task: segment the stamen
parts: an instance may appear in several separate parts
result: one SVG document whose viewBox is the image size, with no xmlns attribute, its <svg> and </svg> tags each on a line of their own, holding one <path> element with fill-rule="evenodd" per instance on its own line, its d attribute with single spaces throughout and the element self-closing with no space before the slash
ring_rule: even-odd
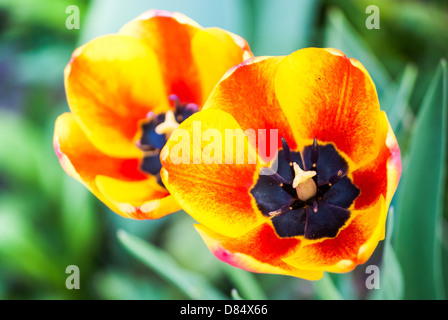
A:
<svg viewBox="0 0 448 320">
<path fill-rule="evenodd" d="M 316 137 L 310 145 L 305 146 L 302 153 L 290 149 L 285 139 L 281 136 L 283 155 L 278 154 L 279 174 L 271 168 L 261 169 L 259 178 L 251 193 L 254 197 L 258 207 L 264 216 L 271 219 L 277 235 L 282 238 L 296 236 L 303 236 L 308 239 L 318 239 L 326 237 L 333 238 L 337 232 L 344 224 L 351 213 L 348 209 L 360 193 L 359 189 L 354 185 L 348 175 L 349 169 L 347 163 L 332 144 L 320 145 Z M 339 183 L 334 189 L 332 185 Z M 288 183 L 284 181 L 286 176 Z"/>
<path fill-rule="evenodd" d="M 168 99 L 170 100 L 168 101 L 174 102 L 174 107 L 176 108 L 180 105 L 180 101 L 177 95 L 173 94 L 169 95 Z"/>
<path fill-rule="evenodd" d="M 281 137 L 282 145 L 283 146 L 284 158 L 285 159 L 287 163 L 291 163 L 291 154 L 290 149 L 285 138 L 283 137 Z"/>
<path fill-rule="evenodd" d="M 293 208 L 291 206 L 292 203 L 287 203 L 280 208 L 274 211 L 269 212 L 268 214 L 270 217 L 274 217 L 285 214 L 292 210 Z"/>
<path fill-rule="evenodd" d="M 343 177 L 344 176 L 342 170 L 338 170 L 338 172 L 329 178 L 329 182 L 330 186 L 340 181 Z"/>
<path fill-rule="evenodd" d="M 299 184 L 303 184 L 304 183 L 316 175 L 316 172 L 314 171 L 306 171 L 302 170 L 298 164 L 294 162 L 293 165 L 295 173 L 295 175 L 292 186 L 294 187 L 292 188 L 297 188 Z"/>
<path fill-rule="evenodd" d="M 262 167 L 259 174 L 264 175 L 271 179 L 273 182 L 279 185 L 285 184 L 289 184 L 291 183 L 281 176 L 276 172 L 270 168 L 268 167 Z"/>
<path fill-rule="evenodd" d="M 155 113 L 153 111 L 149 111 L 146 116 L 147 119 L 151 119 L 155 117 Z"/>
<path fill-rule="evenodd" d="M 317 213 L 318 211 L 318 205 L 317 201 L 314 201 L 313 204 L 313 212 Z"/>
<path fill-rule="evenodd" d="M 160 135 L 161 135 L 165 134 L 168 139 L 171 134 L 179 125 L 179 123 L 177 122 L 173 111 L 169 110 L 168 112 L 167 110 L 165 117 L 165 121 L 157 126 L 155 129 L 155 132 Z"/>
<path fill-rule="evenodd" d="M 199 111 L 199 106 L 197 104 L 193 103 L 188 103 L 185 107 L 185 109 L 193 112 L 194 113 Z"/>
</svg>

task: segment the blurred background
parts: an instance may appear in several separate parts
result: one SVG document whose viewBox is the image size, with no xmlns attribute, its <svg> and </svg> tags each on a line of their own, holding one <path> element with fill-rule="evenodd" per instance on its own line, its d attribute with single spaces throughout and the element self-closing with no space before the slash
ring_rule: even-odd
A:
<svg viewBox="0 0 448 320">
<path fill-rule="evenodd" d="M 326 299 L 445 299 L 448 287 L 448 259 L 446 173 L 447 99 L 447 68 L 445 60 L 448 56 L 448 0 L 375 1 L 371 0 L 149 0 L 0 0 L 0 299 Z M 403 176 L 388 219 L 386 240 L 381 242 L 371 259 L 348 274 L 331 274 L 316 282 L 275 275 L 253 274 L 224 265 L 210 253 L 192 226 L 193 222 L 186 214 L 178 213 L 156 221 L 136 221 L 125 219 L 111 212 L 79 183 L 64 173 L 53 151 L 52 140 L 54 121 L 58 115 L 68 110 L 63 85 L 63 70 L 76 47 L 100 35 L 117 32 L 125 23 L 151 8 L 182 12 L 205 27 L 220 27 L 243 36 L 249 43 L 255 55 L 285 55 L 304 47 L 334 47 L 361 61 L 373 77 L 382 107 L 387 113 L 399 140 L 403 159 Z M 80 290 L 66 289 L 66 268 L 74 264 L 80 269 Z M 368 274 L 365 267 L 371 264 L 380 265 L 380 289 L 367 289 Z M 68 29 L 66 7 L 77 5 L 80 13 L 80 29 Z M 379 8 L 379 29 L 367 29 L 366 21 L 372 12 L 365 13 L 370 4 Z"/>
</svg>

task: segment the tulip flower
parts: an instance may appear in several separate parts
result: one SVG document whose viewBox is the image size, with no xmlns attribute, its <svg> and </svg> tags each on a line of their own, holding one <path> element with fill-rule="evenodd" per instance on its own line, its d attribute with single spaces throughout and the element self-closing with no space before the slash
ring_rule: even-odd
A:
<svg viewBox="0 0 448 320">
<path fill-rule="evenodd" d="M 219 259 L 234 266 L 253 272 L 281 274 L 312 280 L 321 278 L 324 272 L 348 272 L 368 260 L 380 240 L 384 239 L 387 212 L 401 175 L 401 162 L 399 146 L 385 113 L 381 111 L 374 83 L 361 63 L 334 49 L 306 48 L 297 51 L 288 56 L 252 58 L 231 69 L 218 84 L 202 110 L 190 117 L 180 125 L 169 139 L 161 153 L 163 183 L 187 213 L 197 221 L 196 228 L 211 252 Z M 244 150 L 234 147 L 239 138 Z"/>
<path fill-rule="evenodd" d="M 179 206 L 164 186 L 160 178 L 161 164 L 159 158 L 160 151 L 173 130 L 183 121 L 201 108 L 214 86 L 229 68 L 252 56 L 246 41 L 235 34 L 216 28 L 203 28 L 182 14 L 155 10 L 150 10 L 125 25 L 118 33 L 98 37 L 75 50 L 64 72 L 67 100 L 71 112 L 64 113 L 56 120 L 54 136 L 54 148 L 64 170 L 71 176 L 83 183 L 92 193 L 112 210 L 125 217 L 140 219 L 155 219 L 180 210 Z"/>
</svg>

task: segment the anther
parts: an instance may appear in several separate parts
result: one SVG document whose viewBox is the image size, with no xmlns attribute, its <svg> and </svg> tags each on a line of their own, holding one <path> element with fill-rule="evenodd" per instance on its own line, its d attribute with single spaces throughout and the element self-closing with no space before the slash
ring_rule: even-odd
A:
<svg viewBox="0 0 448 320">
<path fill-rule="evenodd" d="M 180 101 L 177 95 L 173 94 L 169 95 L 168 99 L 170 100 L 168 101 L 174 102 L 174 107 L 176 108 L 180 105 Z"/>
<path fill-rule="evenodd" d="M 317 213 L 318 211 L 318 205 L 317 201 L 314 201 L 313 204 L 313 212 Z"/>
<path fill-rule="evenodd" d="M 146 116 L 147 119 L 151 119 L 155 117 L 155 113 L 153 111 L 149 111 Z"/>
<path fill-rule="evenodd" d="M 329 184 L 330 186 L 338 182 L 342 179 L 344 175 L 342 171 L 343 170 L 338 170 L 338 172 L 330 177 L 329 180 Z"/>
<path fill-rule="evenodd" d="M 293 209 L 291 206 L 291 203 L 287 203 L 280 208 L 274 211 L 269 212 L 268 214 L 270 217 L 274 217 L 282 215 L 287 213 Z"/>
<path fill-rule="evenodd" d="M 313 165 L 314 168 L 315 166 L 315 165 L 318 161 L 319 154 L 319 150 L 317 140 L 318 139 L 314 138 L 313 143 L 311 149 L 311 162 Z"/>
<path fill-rule="evenodd" d="M 198 112 L 199 110 L 199 106 L 197 104 L 193 103 L 188 103 L 185 107 L 186 109 L 194 112 Z"/>
</svg>

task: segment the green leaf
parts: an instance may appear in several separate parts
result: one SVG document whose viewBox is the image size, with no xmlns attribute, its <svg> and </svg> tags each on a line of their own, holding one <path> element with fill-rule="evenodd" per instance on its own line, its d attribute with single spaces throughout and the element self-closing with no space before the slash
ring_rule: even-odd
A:
<svg viewBox="0 0 448 320">
<path fill-rule="evenodd" d="M 63 183 L 62 183 L 60 204 L 61 208 L 60 214 L 61 218 L 61 225 L 63 232 L 63 239 L 66 249 L 71 256 L 67 258 L 77 261 L 88 258 L 100 246 L 98 237 L 99 231 L 99 224 L 96 218 L 93 203 L 94 198 L 86 187 L 78 181 L 67 175 L 62 176 Z"/>
<path fill-rule="evenodd" d="M 253 274 L 247 271 L 231 266 L 227 264 L 223 264 L 223 268 L 225 273 L 229 276 L 239 291 L 246 300 L 266 300 L 267 298 L 262 289 L 260 285 L 255 278 Z"/>
<path fill-rule="evenodd" d="M 359 60 L 369 72 L 376 86 L 381 106 L 386 106 L 391 104 L 394 98 L 396 91 L 396 85 L 392 80 L 388 72 L 362 38 L 351 25 L 341 10 L 336 8 L 332 8 L 328 11 L 327 22 L 327 26 L 325 27 L 324 46 L 339 49 L 347 56 Z"/>
<path fill-rule="evenodd" d="M 94 285 L 101 299 L 110 300 L 158 300 L 171 299 L 166 289 L 162 285 L 151 282 L 147 282 L 139 276 L 116 269 L 112 269 L 110 270 L 102 271 L 96 275 Z"/>
<path fill-rule="evenodd" d="M 136 237 L 120 229 L 117 234 L 119 239 L 126 249 L 135 257 L 155 272 L 175 286 L 180 290 L 188 297 L 192 299 L 203 300 L 217 300 L 228 299 L 224 295 L 210 284 L 203 276 L 181 268 L 168 254 L 140 238 Z"/>
<path fill-rule="evenodd" d="M 232 300 L 243 300 L 243 298 L 241 297 L 236 289 L 232 289 L 231 292 L 231 296 Z"/>
<path fill-rule="evenodd" d="M 325 300 L 341 300 L 343 299 L 341 294 L 336 287 L 330 275 L 326 273 L 325 272 L 323 278 L 317 281 L 313 282 L 316 294 L 318 299 Z"/>
<path fill-rule="evenodd" d="M 403 298 L 403 275 L 402 270 L 391 243 L 394 226 L 394 208 L 392 207 L 389 211 L 387 222 L 387 233 L 385 241 L 380 273 L 380 288 L 372 291 L 368 298 L 378 300 L 398 300 Z"/>
<path fill-rule="evenodd" d="M 254 0 L 255 22 L 255 38 L 252 47 L 254 54 L 258 56 L 263 55 L 287 55 L 299 49 L 310 45 L 310 40 L 317 14 L 318 2 L 313 0 L 289 1 L 291 0 Z"/>
<path fill-rule="evenodd" d="M 246 1 L 236 0 L 191 0 L 187 1 L 183 0 L 130 0 L 126 1 L 116 0 L 92 0 L 89 12 L 81 13 L 85 20 L 80 39 L 80 45 L 98 36 L 110 33 L 116 33 L 126 23 L 148 10 L 154 9 L 181 12 L 204 27 L 219 27 L 247 38 L 247 32 L 246 23 L 249 12 L 246 10 L 244 5 Z"/>
<path fill-rule="evenodd" d="M 24 213 L 33 210 L 30 206 L 29 202 L 24 201 L 22 196 L 4 192 L 0 197 L 0 258 L 0 270 L 5 266 L 12 269 L 20 277 L 41 281 L 48 284 L 50 283 L 58 287 L 63 285 L 65 280 L 64 270 L 58 261 L 55 261 L 55 257 L 40 235 L 32 224 L 24 218 Z"/>
<path fill-rule="evenodd" d="M 223 263 L 212 254 L 195 228 L 191 228 L 196 222 L 193 218 L 184 212 L 175 215 L 171 215 L 166 218 L 172 218 L 169 224 L 164 230 L 165 241 L 164 242 L 164 249 L 184 268 L 192 271 L 198 274 L 206 274 L 210 281 L 223 277 L 223 271 L 221 267 Z M 165 218 L 159 220 L 165 221 Z M 145 239 L 152 239 L 147 237 Z M 137 235 L 133 232 L 130 233 Z"/>
<path fill-rule="evenodd" d="M 396 133 L 399 126 L 401 122 L 405 117 L 406 112 L 408 109 L 410 100 L 417 77 L 418 72 L 415 66 L 411 65 L 407 65 L 404 71 L 400 81 L 398 89 L 395 95 L 395 100 L 392 105 L 388 106 L 384 106 L 384 109 L 387 113 L 389 121 L 394 132 Z"/>
<path fill-rule="evenodd" d="M 416 121 L 412 138 L 410 143 L 409 158 L 403 167 L 402 182 L 400 197 L 397 207 L 398 219 L 398 227 L 395 242 L 396 253 L 403 270 L 405 285 L 405 299 L 444 299 L 444 292 L 442 275 L 441 246 L 441 233 L 444 187 L 446 167 L 447 107 L 447 67 L 446 62 L 442 61 L 431 83 L 425 96 Z"/>
<path fill-rule="evenodd" d="M 1 149 L 0 154 L 0 173 L 9 177 L 14 183 L 28 185 L 36 185 L 38 181 L 38 172 L 41 158 L 40 147 L 42 146 L 41 139 L 42 135 L 31 122 L 10 111 L 0 110 L 0 125 L 1 129 L 0 140 Z"/>
</svg>

